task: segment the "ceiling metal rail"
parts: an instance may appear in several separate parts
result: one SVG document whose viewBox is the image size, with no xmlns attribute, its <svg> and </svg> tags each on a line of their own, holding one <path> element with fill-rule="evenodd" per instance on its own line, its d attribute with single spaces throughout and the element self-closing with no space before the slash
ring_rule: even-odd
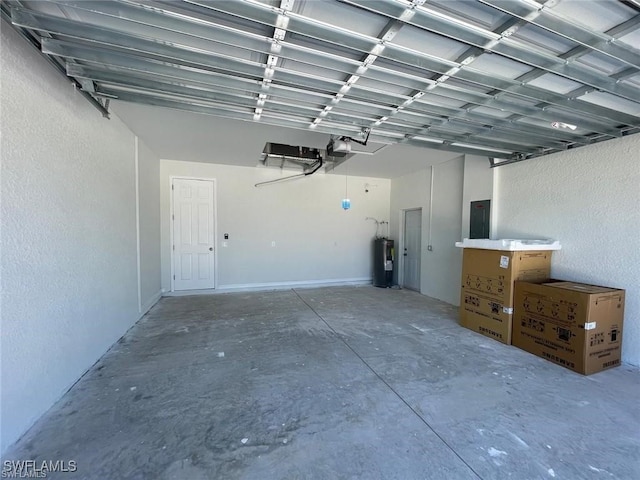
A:
<svg viewBox="0 0 640 480">
<path fill-rule="evenodd" d="M 532 86 L 519 81 L 503 78 L 497 78 L 472 68 L 474 57 L 467 66 L 464 61 L 456 62 L 449 61 L 451 67 L 460 68 L 449 77 L 459 79 L 531 99 L 561 106 L 568 106 L 572 109 L 583 114 L 605 117 L 611 120 L 627 125 L 638 125 L 640 118 L 623 114 L 614 110 L 587 103 L 575 98 L 568 97 Z M 433 26 L 433 32 L 444 36 L 453 40 L 462 41 L 468 45 L 478 48 L 482 51 L 491 51 L 495 53 L 502 53 L 495 49 L 505 41 L 507 37 L 494 46 L 490 47 L 483 45 L 476 39 L 474 44 L 469 38 L 465 41 L 440 33 Z M 380 6 L 385 4 L 381 2 L 371 3 L 365 0 L 340 0 L 350 4 L 357 5 L 363 9 L 383 14 L 370 5 Z M 632 99 L 640 100 L 640 92 L 636 89 L 624 88 Z M 503 55 L 529 65 L 536 66 L 532 63 L 513 55 Z M 550 61 L 557 63 L 562 63 L 565 67 L 565 61 L 549 55 Z M 411 50 L 404 47 L 390 45 L 389 50 L 399 49 L 403 51 Z M 618 85 L 617 81 L 605 76 L 605 83 Z M 425 27 L 421 24 L 412 19 L 409 24 L 421 28 Z M 439 68 L 429 68 L 438 73 L 444 73 Z M 580 77 L 584 68 L 579 68 L 580 72 L 576 72 L 576 76 Z M 543 71 L 552 72 L 548 68 L 540 67 Z M 423 66 L 427 62 L 432 67 L 430 60 L 423 61 Z M 585 72 L 587 79 L 593 72 Z M 494 35 L 497 35 L 493 32 L 487 32 L 487 36 Z M 436 25 L 442 25 L 442 21 L 438 21 Z M 586 83 L 583 78 L 579 83 Z M 467 35 L 460 35 L 465 39 Z M 530 53 L 530 55 L 537 55 L 537 53 Z M 597 89 L 603 90 L 601 86 Z"/>
<path fill-rule="evenodd" d="M 447 74 L 453 68 L 458 69 L 451 78 L 456 78 L 473 84 L 511 93 L 528 99 L 555 104 L 559 106 L 569 106 L 579 114 L 606 118 L 625 125 L 638 125 L 640 121 L 638 117 L 627 115 L 615 110 L 602 107 L 531 86 L 506 78 L 498 78 L 494 75 L 486 74 L 480 71 L 470 69 L 459 63 L 425 54 L 411 49 L 389 44 L 379 56 L 388 60 L 393 61 L 412 68 L 416 71 L 423 71 L 428 74 L 435 73 Z M 364 41 L 366 45 L 358 47 L 359 51 L 376 44 L 377 39 L 359 34 L 348 33 L 316 23 L 307 31 L 290 21 L 288 30 L 323 41 L 339 44 L 351 41 L 351 47 Z M 243 7 L 246 5 L 235 2 L 207 2 L 199 1 L 194 3 L 206 6 L 210 9 L 223 12 L 257 22 L 264 21 L 264 10 L 260 10 L 256 13 Z M 364 1 L 362 7 L 367 9 L 368 2 Z M 259 7 L 255 4 L 256 8 L 268 9 L 265 5 Z M 602 123 L 601 129 L 611 125 Z M 640 97 L 640 93 L 636 92 L 635 96 Z M 575 117 L 566 121 L 575 121 Z M 379 1 L 374 4 L 379 5 Z"/>
<path fill-rule="evenodd" d="M 232 2 L 212 0 L 138 0 L 96 1 L 62 0 L 23 3 L 16 0 L 1 1 L 2 15 L 60 71 L 65 73 L 84 96 L 107 111 L 100 99 L 114 99 L 293 128 L 351 136 L 371 127 L 371 141 L 404 144 L 493 157 L 496 166 L 631 134 L 640 131 L 640 50 L 619 39 L 639 31 L 640 15 L 626 7 L 617 8 L 618 24 L 601 33 L 555 11 L 556 0 L 480 0 L 476 3 L 449 4 L 426 0 L 341 0 L 321 5 L 328 10 L 317 16 L 317 4 L 284 0 L 245 0 Z M 349 10 L 372 24 L 327 20 Z M 424 35 L 424 45 L 416 44 L 417 35 Z M 482 12 L 484 20 L 477 20 L 472 12 Z"/>
<path fill-rule="evenodd" d="M 57 61 L 54 57 L 45 56 L 45 58 L 55 69 L 75 86 L 78 93 L 84 97 L 89 103 L 101 113 L 103 117 L 109 119 L 110 114 L 107 108 L 89 93 L 84 91 L 80 82 L 69 78 L 66 74 L 65 67 Z M 41 38 L 26 29 L 13 24 L 11 18 L 11 10 L 9 5 L 4 2 L 0 4 L 0 14 L 1 18 L 7 25 L 11 27 L 23 38 L 36 49 L 41 53 Z"/>
<path fill-rule="evenodd" d="M 28 14 L 24 11 L 18 11 L 15 15 L 15 23 L 24 24 L 33 28 L 46 28 L 53 29 L 52 33 L 56 33 L 69 36 L 84 38 L 88 36 L 93 36 L 93 40 L 99 40 L 129 48 L 133 48 L 143 52 L 145 47 L 150 49 L 152 53 L 159 55 L 166 53 L 161 45 L 135 38 L 130 38 L 123 34 L 118 34 L 111 30 L 98 27 L 87 28 L 77 22 L 63 19 L 47 17 L 43 15 L 30 12 L 31 18 L 25 18 Z M 468 75 L 468 72 L 460 71 L 457 77 L 498 89 L 503 91 L 511 87 L 510 93 L 525 95 L 545 102 L 562 106 L 571 106 L 574 110 L 577 106 L 574 101 L 540 89 L 534 89 L 516 82 L 507 80 L 498 81 L 493 77 L 479 73 Z M 586 104 L 586 108 L 580 108 L 581 113 L 591 114 L 606 115 L 624 124 L 637 123 L 638 119 L 631 116 L 626 116 L 615 111 L 590 104 Z M 264 66 L 256 62 L 254 76 Z M 574 122 L 575 118 L 560 118 L 561 121 Z M 53 25 L 37 23 L 38 19 L 45 22 L 52 22 Z M 440 67 L 431 64 L 442 71 L 444 67 L 440 63 Z M 376 91 L 376 95 L 382 93 Z M 231 61 L 236 59 L 226 59 Z"/>
<path fill-rule="evenodd" d="M 614 81 L 607 76 L 581 66 L 568 64 L 555 56 L 523 45 L 511 36 L 513 32 L 507 30 L 499 34 L 455 19 L 447 18 L 443 15 L 425 6 L 416 7 L 416 14 L 406 23 L 465 44 L 493 52 L 522 63 L 548 71 L 572 80 L 587 84 L 593 87 L 633 101 L 640 101 L 640 93 L 635 89 L 624 86 Z M 381 2 L 372 3 L 366 0 L 349 0 L 350 4 L 358 5 L 371 11 L 391 17 L 396 18 L 397 10 L 388 8 L 394 5 Z"/>
<path fill-rule="evenodd" d="M 30 25 L 34 28 L 47 28 L 59 34 L 65 34 L 69 36 L 73 34 L 78 35 L 83 32 L 81 28 L 73 29 L 72 21 L 61 19 L 53 19 L 49 22 L 34 24 L 33 20 L 43 20 L 44 15 L 30 15 L 22 11 L 16 11 L 16 22 Z M 94 34 L 94 38 L 108 39 L 110 43 L 124 48 L 134 46 L 137 51 L 146 47 L 147 42 L 143 40 L 135 42 L 126 38 L 122 35 L 115 35 L 103 28 L 98 36 Z M 206 99 L 222 101 L 239 106 L 248 106 L 251 102 L 249 97 L 235 99 L 218 94 L 209 94 L 202 92 L 201 97 Z M 157 86 L 148 81 L 141 80 L 137 82 L 132 81 L 131 85 L 150 90 L 156 90 L 160 93 L 162 89 L 152 88 Z M 166 91 L 193 97 L 196 96 L 193 91 L 188 92 L 177 87 L 167 86 Z M 456 138 L 442 134 L 441 137 L 446 140 L 470 142 L 470 136 L 466 135 Z M 166 59 L 170 47 L 152 45 L 148 47 L 156 50 L 152 53 L 162 52 Z M 514 148 L 516 144 L 507 144 L 506 142 L 494 141 L 494 146 L 500 148 Z M 178 52 L 169 56 L 184 63 L 184 53 Z M 192 59 L 203 56 L 200 52 L 186 52 L 186 56 Z M 57 41 L 48 41 L 47 46 L 47 52 L 62 54 L 62 52 L 53 50 L 49 47 Z M 329 119 L 338 120 L 344 120 L 344 115 L 331 114 Z M 261 66 L 256 65 L 254 76 L 260 79 Z M 486 139 L 478 139 L 477 144 L 484 146 L 490 146 Z M 361 125 L 371 124 L 375 119 L 365 117 Z M 529 153 L 534 150 L 522 145 L 520 149 L 523 153 Z M 102 95 L 107 95 L 105 89 L 97 88 L 96 93 Z M 543 142 L 542 146 L 558 146 L 553 142 L 547 144 Z M 108 95 L 116 95 L 112 90 Z M 291 105 L 292 109 L 296 109 L 295 105 Z M 276 105 L 278 102 L 269 102 Z"/>
<path fill-rule="evenodd" d="M 593 31 L 564 17 L 546 6 L 530 0 L 479 0 L 481 3 L 542 28 L 554 34 L 580 44 L 590 50 L 602 53 L 636 68 L 640 66 L 640 54 L 635 50 L 618 43 L 614 36 Z"/>
</svg>

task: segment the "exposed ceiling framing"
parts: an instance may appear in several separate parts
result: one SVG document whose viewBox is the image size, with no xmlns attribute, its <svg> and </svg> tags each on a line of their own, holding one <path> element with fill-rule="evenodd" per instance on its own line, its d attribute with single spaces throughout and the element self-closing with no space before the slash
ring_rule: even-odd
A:
<svg viewBox="0 0 640 480">
<path fill-rule="evenodd" d="M 635 0 L 481 0 L 475 1 L 429 0 L 283 0 L 27 1 L 2 0 L 2 16 L 63 71 L 106 116 L 109 98 L 335 135 L 354 135 L 370 127 L 372 143 L 404 144 L 491 157 L 493 166 L 509 163 L 640 132 L 640 4 Z"/>
</svg>

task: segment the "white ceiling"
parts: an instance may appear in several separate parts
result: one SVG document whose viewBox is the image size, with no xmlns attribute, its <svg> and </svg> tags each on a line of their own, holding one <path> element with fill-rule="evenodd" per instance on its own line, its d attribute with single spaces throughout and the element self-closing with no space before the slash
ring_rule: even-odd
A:
<svg viewBox="0 0 640 480">
<path fill-rule="evenodd" d="M 132 127 L 144 129 L 147 140 L 160 156 L 178 156 L 177 144 L 198 161 L 212 161 L 212 147 L 225 162 L 235 149 L 212 144 L 210 124 L 226 132 L 238 120 L 246 133 L 238 163 L 247 164 L 262 151 L 263 140 L 325 149 L 329 135 L 355 137 L 368 130 L 372 144 L 397 144 L 462 154 L 488 155 L 502 165 L 640 132 L 640 0 L 50 0 L 1 0 L 1 17 L 38 48 L 106 116 L 116 102 L 161 107 L 190 112 L 180 115 L 181 123 L 198 125 L 193 132 L 170 121 L 151 132 L 156 117 L 167 118 L 165 109 L 115 107 Z M 414 153 L 413 148 L 388 148 L 373 156 L 355 155 L 346 164 L 381 167 L 366 173 L 387 177 L 454 154 Z M 205 120 L 203 114 L 227 120 Z"/>
<path fill-rule="evenodd" d="M 252 122 L 246 122 L 190 112 L 123 102 L 112 102 L 113 112 L 161 158 L 187 161 L 224 164 L 249 167 L 257 167 L 266 142 L 278 143 L 324 149 L 329 141 L 329 134 L 278 127 Z M 356 154 L 334 169 L 332 173 L 381 178 L 394 178 L 406 175 L 459 156 L 459 153 L 442 151 L 404 145 L 385 145 L 370 142 L 365 148 L 354 144 L 354 151 L 366 151 L 368 154 Z"/>
</svg>

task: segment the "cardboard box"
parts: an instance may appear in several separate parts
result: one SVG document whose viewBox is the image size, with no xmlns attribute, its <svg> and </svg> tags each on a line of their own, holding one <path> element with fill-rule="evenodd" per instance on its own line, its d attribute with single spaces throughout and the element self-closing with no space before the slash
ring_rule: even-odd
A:
<svg viewBox="0 0 640 480">
<path fill-rule="evenodd" d="M 518 280 L 543 281 L 549 280 L 552 250 L 507 251 L 469 248 L 465 248 L 463 255 L 462 282 L 460 308 L 460 323 L 465 327 L 506 344 L 511 344 L 514 282 Z"/>
<path fill-rule="evenodd" d="M 558 282 L 537 284 L 528 282 L 517 282 L 516 286 L 512 344 L 522 349 L 582 374 L 587 375 L 620 365 L 624 311 L 625 290 L 583 284 L 572 282 Z"/>
</svg>

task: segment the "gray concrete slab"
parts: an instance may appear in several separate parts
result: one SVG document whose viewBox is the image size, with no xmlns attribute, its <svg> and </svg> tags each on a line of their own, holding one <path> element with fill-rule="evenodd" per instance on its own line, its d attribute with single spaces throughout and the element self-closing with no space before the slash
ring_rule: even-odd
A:
<svg viewBox="0 0 640 480">
<path fill-rule="evenodd" d="M 79 469 L 74 473 L 49 473 L 47 478 L 118 479 L 455 479 L 640 478 L 640 371 L 627 366 L 585 377 L 459 327 L 456 308 L 409 291 L 368 287 L 328 288 L 164 298 L 4 455 L 3 460 L 75 460 Z"/>
</svg>

